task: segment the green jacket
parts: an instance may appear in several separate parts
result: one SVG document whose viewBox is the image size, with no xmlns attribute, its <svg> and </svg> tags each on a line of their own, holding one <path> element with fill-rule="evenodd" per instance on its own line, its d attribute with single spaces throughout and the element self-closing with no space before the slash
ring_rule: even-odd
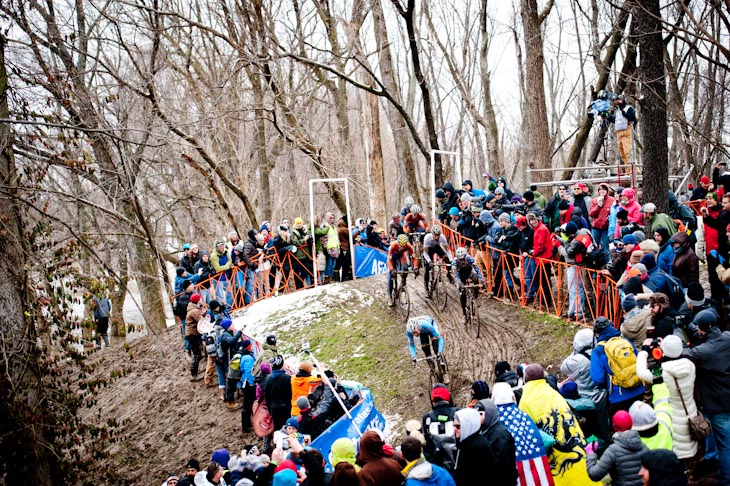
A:
<svg viewBox="0 0 730 486">
<path fill-rule="evenodd" d="M 670 236 L 675 234 L 677 230 L 676 224 L 674 222 L 667 214 L 663 213 L 659 213 L 654 215 L 650 221 L 650 227 L 651 233 L 647 233 L 647 237 L 649 238 L 653 237 L 653 233 L 660 227 L 664 227 L 668 232 Z"/>
<path fill-rule="evenodd" d="M 301 230 L 293 229 L 290 234 L 291 236 L 291 243 L 297 247 L 297 250 L 294 255 L 300 261 L 304 259 L 310 258 L 311 250 L 311 240 L 307 238 L 310 236 L 306 226 L 303 226 Z"/>
</svg>

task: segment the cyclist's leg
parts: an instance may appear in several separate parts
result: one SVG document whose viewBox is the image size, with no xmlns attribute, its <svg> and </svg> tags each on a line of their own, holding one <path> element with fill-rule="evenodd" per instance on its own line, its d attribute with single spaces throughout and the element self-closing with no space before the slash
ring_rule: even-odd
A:
<svg viewBox="0 0 730 486">
<path fill-rule="evenodd" d="M 431 350 L 431 341 L 430 336 L 422 332 L 419 336 L 420 341 L 422 349 L 426 357 L 430 357 L 432 355 Z M 436 354 L 438 353 L 433 353 Z"/>
</svg>

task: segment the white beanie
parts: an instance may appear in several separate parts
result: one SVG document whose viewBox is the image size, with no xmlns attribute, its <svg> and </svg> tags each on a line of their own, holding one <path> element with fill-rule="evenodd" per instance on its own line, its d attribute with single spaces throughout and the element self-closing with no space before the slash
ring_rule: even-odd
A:
<svg viewBox="0 0 730 486">
<path fill-rule="evenodd" d="M 683 344 L 681 339 L 675 335 L 668 335 L 662 340 L 661 347 L 663 353 L 666 357 L 671 358 L 677 358 L 681 356 L 683 348 Z"/>
<path fill-rule="evenodd" d="M 500 405 L 512 403 L 516 402 L 514 394 L 512 389 L 508 383 L 500 382 L 496 382 L 492 388 L 492 400 L 495 405 Z"/>
</svg>

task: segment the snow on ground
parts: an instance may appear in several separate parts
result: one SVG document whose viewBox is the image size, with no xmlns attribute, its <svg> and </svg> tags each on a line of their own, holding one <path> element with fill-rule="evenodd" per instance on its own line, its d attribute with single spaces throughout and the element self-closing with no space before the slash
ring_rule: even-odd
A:
<svg viewBox="0 0 730 486">
<path fill-rule="evenodd" d="M 346 301 L 358 306 L 364 306 L 371 305 L 373 301 L 372 297 L 348 286 L 336 283 L 320 286 L 260 301 L 243 310 L 234 312 L 232 316 L 234 330 L 243 330 L 259 341 L 264 341 L 266 335 L 305 326 L 321 315 L 329 311 L 333 302 L 339 302 Z M 347 325 L 349 321 L 345 321 L 333 324 Z"/>
</svg>

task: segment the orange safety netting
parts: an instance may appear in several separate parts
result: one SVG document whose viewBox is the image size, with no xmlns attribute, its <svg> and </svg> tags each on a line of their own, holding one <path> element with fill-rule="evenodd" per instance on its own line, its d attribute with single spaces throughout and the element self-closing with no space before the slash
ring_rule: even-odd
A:
<svg viewBox="0 0 730 486">
<path fill-rule="evenodd" d="M 477 244 L 448 227 L 442 225 L 444 235 L 447 239 L 452 250 L 460 246 L 466 247 L 475 259 L 485 278 L 485 293 L 499 300 L 590 325 L 597 316 L 605 316 L 617 324 L 621 316 L 620 297 L 615 282 L 601 272 L 549 259 L 540 259 L 511 254 L 481 243 Z M 215 299 L 236 311 L 251 304 L 270 297 L 286 294 L 314 286 L 313 263 L 308 259 L 303 262 L 297 259 L 292 252 L 286 252 L 283 258 L 276 254 L 259 257 L 257 270 L 249 270 L 244 266 L 237 266 L 197 284 L 195 288 L 205 302 Z"/>
</svg>

